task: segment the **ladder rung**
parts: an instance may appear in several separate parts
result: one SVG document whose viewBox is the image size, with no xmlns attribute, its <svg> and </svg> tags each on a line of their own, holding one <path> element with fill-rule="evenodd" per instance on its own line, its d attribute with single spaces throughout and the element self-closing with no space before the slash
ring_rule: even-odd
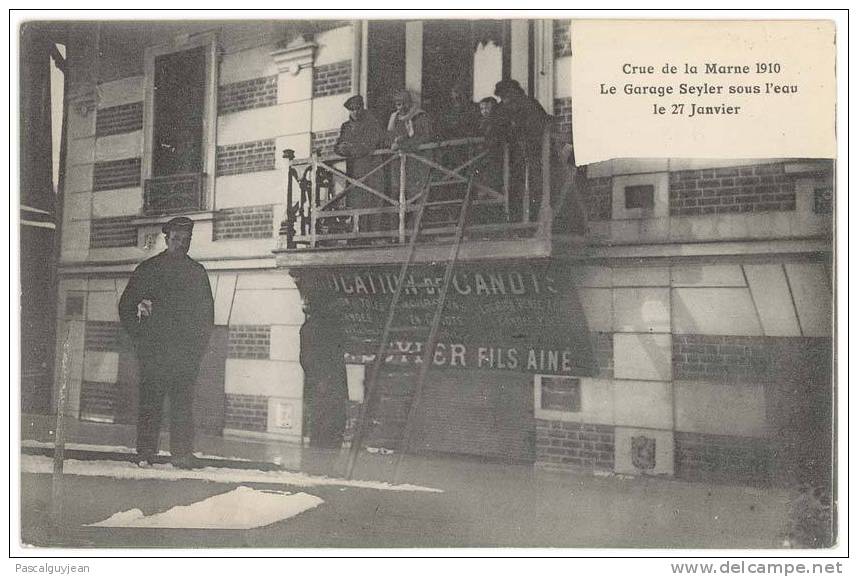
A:
<svg viewBox="0 0 858 577">
<path fill-rule="evenodd" d="M 433 206 L 450 205 L 462 205 L 465 199 L 453 199 L 455 200 L 433 201 L 426 201 L 425 206 L 429 207 Z"/>
<path fill-rule="evenodd" d="M 448 186 L 453 185 L 466 185 L 467 183 L 466 181 L 452 180 L 446 180 L 444 181 L 437 181 L 431 182 L 427 185 L 430 187 Z"/>
<path fill-rule="evenodd" d="M 443 220 L 426 222 L 422 228 L 423 229 L 430 229 L 433 227 L 452 225 L 458 225 L 458 219 L 453 220 Z"/>
</svg>

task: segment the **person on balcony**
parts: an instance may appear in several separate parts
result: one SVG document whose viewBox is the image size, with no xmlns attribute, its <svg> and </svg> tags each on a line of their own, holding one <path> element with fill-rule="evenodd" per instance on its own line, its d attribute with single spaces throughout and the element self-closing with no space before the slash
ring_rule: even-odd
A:
<svg viewBox="0 0 858 577">
<path fill-rule="evenodd" d="M 523 215 L 522 196 L 525 186 L 529 187 L 530 195 L 529 211 L 531 220 L 537 218 L 542 196 L 542 145 L 544 132 L 549 125 L 551 118 L 536 99 L 528 96 L 516 80 L 506 79 L 495 84 L 495 94 L 501 101 L 498 111 L 508 125 L 513 139 L 510 158 L 511 170 L 510 211 L 512 220 L 521 220 Z"/>
<path fill-rule="evenodd" d="M 432 140 L 433 136 L 432 123 L 430 117 L 417 103 L 415 97 L 407 90 L 400 90 L 394 97 L 395 110 L 390 116 L 387 127 L 388 139 L 391 148 L 395 150 L 412 150 L 420 145 Z"/>
<path fill-rule="evenodd" d="M 401 90 L 394 97 L 395 110 L 390 116 L 387 128 L 387 140 L 392 150 L 410 153 L 431 158 L 432 154 L 416 151 L 419 146 L 433 140 L 433 124 L 429 114 L 418 105 L 414 96 L 408 90 Z M 406 176 L 404 185 L 406 198 L 410 198 L 420 193 L 424 188 L 430 174 L 429 166 L 413 158 L 402 158 L 406 165 Z M 391 197 L 398 200 L 401 186 L 400 171 L 400 159 L 390 164 Z"/>
<path fill-rule="evenodd" d="M 480 134 L 485 140 L 487 155 L 481 177 L 483 182 L 498 192 L 502 191 L 503 183 L 503 168 L 504 146 L 510 142 L 511 138 L 510 126 L 506 117 L 501 113 L 498 101 L 493 97 L 489 96 L 484 98 L 479 102 L 480 116 L 479 130 Z"/>
<path fill-rule="evenodd" d="M 480 131 L 480 116 L 478 106 L 470 100 L 466 87 L 462 84 L 457 84 L 450 88 L 450 105 L 441 112 L 440 125 L 441 138 L 448 140 L 478 136 Z"/>
<path fill-rule="evenodd" d="M 349 120 L 342 124 L 339 137 L 334 147 L 336 153 L 346 158 L 346 172 L 352 178 L 359 180 L 365 185 L 379 192 L 383 192 L 383 175 L 381 169 L 373 173 L 382 161 L 382 157 L 371 154 L 384 144 L 385 132 L 374 115 L 364 108 L 364 100 L 359 94 L 345 100 L 344 106 L 349 112 Z M 383 200 L 360 187 L 353 186 L 344 199 L 345 207 L 358 209 L 380 207 L 385 204 Z M 379 226 L 379 215 L 371 215 L 360 216 L 359 231 L 377 230 Z"/>
<path fill-rule="evenodd" d="M 208 277 L 204 267 L 188 256 L 194 222 L 186 217 L 176 217 L 161 227 L 166 239 L 167 250 L 142 262 L 134 271 L 120 299 L 118 312 L 122 326 L 131 336 L 139 362 L 141 374 L 139 389 L 137 435 L 137 463 L 144 467 L 153 463 L 158 450 L 163 401 L 166 395 L 170 400 L 170 441 L 171 463 L 177 468 L 194 468 L 199 465 L 193 454 L 194 430 L 193 404 L 195 386 L 200 364 L 207 347 L 214 322 L 213 298 Z"/>
<path fill-rule="evenodd" d="M 334 147 L 335 152 L 347 159 L 347 173 L 354 178 L 359 178 L 368 171 L 367 161 L 370 154 L 383 144 L 385 133 L 380 124 L 373 114 L 364 108 L 364 100 L 359 94 L 345 100 L 344 106 L 349 112 L 349 120 L 342 124 L 339 137 Z M 377 165 L 376 161 L 373 166 Z"/>
</svg>

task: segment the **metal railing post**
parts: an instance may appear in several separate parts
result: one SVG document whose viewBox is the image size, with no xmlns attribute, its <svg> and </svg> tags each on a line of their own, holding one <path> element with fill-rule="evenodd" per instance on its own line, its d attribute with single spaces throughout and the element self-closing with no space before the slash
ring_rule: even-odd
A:
<svg viewBox="0 0 858 577">
<path fill-rule="evenodd" d="M 317 187 L 318 177 L 317 173 L 318 169 L 318 153 L 313 149 L 311 157 L 310 186 L 308 208 L 310 212 L 310 246 L 315 247 L 317 243 L 317 212 L 315 209 L 318 204 L 318 189 Z"/>
<path fill-rule="evenodd" d="M 295 152 L 291 149 L 284 149 L 282 153 L 286 166 L 287 192 L 287 198 L 286 209 L 283 221 L 286 228 L 286 245 L 287 249 L 293 249 L 298 245 L 294 242 L 295 230 L 295 211 L 293 199 L 293 191 L 292 162 L 295 157 Z"/>
<path fill-rule="evenodd" d="M 407 156 L 404 152 L 400 151 L 400 171 L 399 194 L 399 220 L 398 237 L 400 245 L 405 243 L 405 222 L 407 205 L 406 186 L 406 160 Z"/>
</svg>

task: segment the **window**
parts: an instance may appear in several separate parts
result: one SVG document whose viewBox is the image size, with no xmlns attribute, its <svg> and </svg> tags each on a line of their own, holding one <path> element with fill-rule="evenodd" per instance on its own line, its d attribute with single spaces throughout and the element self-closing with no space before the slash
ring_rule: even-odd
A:
<svg viewBox="0 0 858 577">
<path fill-rule="evenodd" d="M 202 134 L 205 97 L 205 55 L 202 47 L 165 55 L 155 58 L 153 139 L 152 159 L 153 163 L 153 176 L 158 177 L 180 174 L 200 172 L 202 167 Z"/>
<path fill-rule="evenodd" d="M 626 186 L 624 190 L 625 194 L 625 209 L 652 209 L 654 206 L 654 185 L 633 185 L 631 186 Z"/>
<path fill-rule="evenodd" d="M 634 220 L 667 218 L 669 209 L 669 183 L 668 172 L 657 172 L 614 174 L 612 182 L 612 188 L 611 211 L 613 220 Z"/>
<path fill-rule="evenodd" d="M 144 153 L 142 167 L 144 182 L 144 213 L 149 214 L 170 214 L 208 210 L 214 184 L 216 112 L 217 57 L 216 38 L 213 32 L 190 36 L 167 46 L 158 46 L 147 48 L 145 61 L 146 81 L 146 97 L 144 107 Z"/>
<path fill-rule="evenodd" d="M 539 376 L 538 381 L 538 385 L 540 388 L 540 409 L 545 410 L 567 412 L 580 412 L 581 408 L 581 400 L 580 379 L 562 376 Z"/>
</svg>

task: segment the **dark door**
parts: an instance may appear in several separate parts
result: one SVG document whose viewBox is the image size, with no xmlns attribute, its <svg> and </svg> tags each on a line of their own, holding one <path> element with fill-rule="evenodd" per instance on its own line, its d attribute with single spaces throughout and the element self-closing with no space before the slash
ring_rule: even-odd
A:
<svg viewBox="0 0 858 577">
<path fill-rule="evenodd" d="M 394 109 L 393 100 L 395 93 L 405 87 L 405 21 L 375 21 L 368 23 L 367 107 L 386 128 L 388 118 Z"/>
<path fill-rule="evenodd" d="M 440 20 L 436 21 L 425 21 L 423 25 L 422 90 L 422 107 L 434 118 L 439 118 L 444 110 L 450 106 L 450 89 L 458 85 L 465 88 L 467 97 L 471 97 L 473 81 L 473 57 L 474 49 L 470 22 L 461 20 Z"/>
</svg>

